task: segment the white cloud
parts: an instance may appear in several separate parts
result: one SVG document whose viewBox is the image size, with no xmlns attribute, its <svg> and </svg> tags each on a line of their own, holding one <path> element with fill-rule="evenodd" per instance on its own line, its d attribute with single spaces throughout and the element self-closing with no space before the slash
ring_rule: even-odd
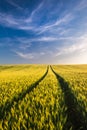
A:
<svg viewBox="0 0 87 130">
<path fill-rule="evenodd" d="M 76 11 L 79 11 L 85 8 L 87 8 L 87 0 L 80 0 L 78 4 L 75 8 Z"/>
<path fill-rule="evenodd" d="M 16 20 L 16 19 L 13 18 L 12 15 L 8 15 L 4 13 L 1 13 L 0 11 L 0 22 L 1 24 L 5 24 L 6 26 L 10 26 L 14 25 L 15 26 L 16 25 L 17 27 L 18 23 Z"/>
<path fill-rule="evenodd" d="M 49 37 L 51 36 L 47 37 L 41 36 L 43 37 L 29 38 L 31 39 L 24 37 L 20 38 L 16 38 L 16 40 L 23 43 L 27 43 L 38 42 L 49 42 L 58 40 L 58 38 L 54 37 Z"/>
<path fill-rule="evenodd" d="M 23 17 L 19 18 L 15 18 L 14 16 L 10 14 L 2 13 L 0 11 L 0 25 L 1 23 L 4 27 L 5 26 L 17 29 L 25 30 L 29 31 L 27 30 L 33 30 L 34 31 L 35 30 L 34 26 L 33 26 L 30 24 L 26 24 L 26 18 L 21 18 Z"/>
<path fill-rule="evenodd" d="M 62 28 L 59 33 L 60 36 L 61 34 L 61 36 L 65 34 L 67 34 L 71 31 L 73 30 L 71 29 L 66 29 Z"/>
<path fill-rule="evenodd" d="M 75 38 L 73 36 L 72 41 L 73 43 L 72 44 L 68 43 L 70 44 L 66 44 L 64 45 L 63 43 L 63 46 L 58 48 L 57 50 L 59 51 L 55 54 L 55 56 L 59 56 L 60 58 L 60 56 L 69 55 L 69 56 L 73 54 L 73 57 L 75 53 L 76 54 L 78 55 L 84 52 L 86 52 L 87 48 L 87 38 L 84 34 L 83 36 Z M 67 40 L 67 42 L 68 42 L 68 41 Z"/>
<path fill-rule="evenodd" d="M 14 37 L 16 38 L 12 38 L 6 37 L 8 38 L 1 38 L 0 41 L 0 46 L 4 47 L 8 47 L 7 46 L 11 48 L 14 48 L 22 50 L 26 50 L 30 48 L 32 44 L 29 40 L 28 38 L 18 38 Z"/>
<path fill-rule="evenodd" d="M 19 46 L 20 49 L 25 50 L 31 47 L 31 46 L 33 44 L 29 43 L 24 42 L 26 43 L 21 43 Z"/>
<path fill-rule="evenodd" d="M 51 24 L 47 23 L 49 24 L 42 26 L 41 25 L 37 31 L 38 34 L 42 34 L 42 33 L 50 30 L 54 30 L 56 27 L 56 31 L 58 28 L 61 28 L 59 27 L 65 24 L 68 24 L 70 21 L 74 19 L 74 18 L 73 14 L 69 13 L 68 13 L 62 17 L 57 19 L 54 23 L 49 23 Z M 64 31 L 64 28 L 63 29 Z"/>
<path fill-rule="evenodd" d="M 22 58 L 27 59 L 34 59 L 35 57 L 36 56 L 32 53 L 24 53 L 15 51 L 16 54 Z"/>
<path fill-rule="evenodd" d="M 41 52 L 40 55 L 42 55 L 42 56 L 46 54 L 45 52 Z"/>
<path fill-rule="evenodd" d="M 11 0 L 6 0 L 9 4 L 15 7 L 20 10 L 24 9 L 23 8 Z"/>
<path fill-rule="evenodd" d="M 43 5 L 43 2 L 42 2 L 36 7 L 37 8 L 33 10 L 29 17 L 25 19 L 26 24 L 27 23 L 32 22 L 32 20 L 36 13 L 40 10 Z"/>
<path fill-rule="evenodd" d="M 42 9 L 43 3 L 43 2 L 42 2 L 36 7 L 37 8 L 33 10 L 29 16 L 24 15 L 26 16 L 20 16 L 20 18 L 16 17 L 12 14 L 10 13 L 6 13 L 0 12 L 0 25 L 1 23 L 4 27 L 5 26 L 9 27 L 23 30 L 27 31 L 31 30 L 35 32 L 37 30 L 38 30 L 35 26 L 35 22 L 34 24 L 33 19 L 37 12 L 40 11 L 41 7 Z M 19 8 L 23 9 L 21 7 L 14 2 L 10 0 L 11 1 L 7 0 L 8 3 L 18 8 Z M 24 14 L 26 14 L 26 11 L 24 11 Z"/>
<path fill-rule="evenodd" d="M 21 51 L 21 52 L 13 50 L 14 53 L 18 55 L 16 56 L 22 57 L 20 58 L 33 60 L 39 59 L 48 54 L 49 52 L 50 51 L 46 52 L 40 52 L 42 51 L 38 52 L 26 53 L 25 53 Z"/>
<path fill-rule="evenodd" d="M 59 27 L 63 24 L 67 24 L 75 17 L 70 13 L 69 13 L 59 19 L 58 19 L 53 23 L 49 23 L 48 21 L 48 24 L 42 26 L 36 27 L 36 25 L 33 21 L 33 18 L 36 13 L 37 12 L 38 12 L 43 5 L 43 3 L 39 3 L 41 4 L 39 5 L 38 6 L 35 10 L 33 10 L 29 17 L 23 17 L 17 18 L 12 15 L 13 14 L 8 14 L 0 12 L 0 25 L 1 23 L 4 27 L 5 26 L 9 27 L 23 30 L 27 31 L 31 30 L 36 33 L 39 34 L 40 34 L 46 31 L 53 30 L 56 28 L 56 29 L 61 28 Z M 63 29 L 64 31 L 64 28 Z"/>
<path fill-rule="evenodd" d="M 2 40 L 0 43 L 6 42 L 7 40 L 10 45 L 13 41 L 14 43 L 10 50 L 14 53 L 20 58 L 20 57 L 27 60 L 32 60 L 33 63 L 34 60 L 41 61 L 42 61 L 43 58 L 45 63 L 45 58 L 47 61 L 47 57 L 49 60 L 50 58 L 53 63 L 76 63 L 77 63 L 78 60 L 78 63 L 82 63 L 80 62 L 84 63 L 87 62 L 86 58 L 87 56 L 87 35 L 85 34 L 79 37 L 67 37 L 65 38 L 66 42 L 61 45 L 59 45 L 59 48 L 56 43 L 56 47 L 55 45 L 55 41 L 54 43 L 55 39 L 57 43 L 57 41 L 58 40 L 54 38 L 50 39 L 50 37 L 42 37 L 41 39 L 39 38 L 31 39 L 32 42 L 30 42 L 30 39 L 26 38 L 19 38 L 9 39 L 11 38 L 4 39 L 5 41 Z M 34 41 L 37 41 L 35 40 L 40 41 L 49 41 L 49 42 L 53 40 L 54 44 L 54 47 L 49 49 L 49 47 L 44 46 L 44 49 L 43 46 L 38 50 L 38 49 L 33 50 L 33 52 L 29 52 L 31 51 L 29 50 L 26 51 L 26 49 L 30 48 Z M 64 39 L 64 37 L 61 37 L 60 40 Z M 16 44 L 16 46 L 15 46 L 15 42 L 19 44 Z M 13 49 L 14 47 L 14 51 Z M 80 60 L 81 58 L 81 62 Z M 39 48 L 39 45 L 38 46 Z M 58 62 L 57 61 L 58 59 Z"/>
<path fill-rule="evenodd" d="M 68 23 L 75 17 L 70 13 L 68 14 L 66 14 L 63 18 L 59 19 L 55 22 L 53 26 L 57 26 L 61 24 Z"/>
<path fill-rule="evenodd" d="M 50 41 L 54 41 L 58 39 L 54 37 L 40 37 L 42 38 L 37 38 L 33 40 L 40 41 L 44 41 L 42 42 L 48 41 L 46 42 Z"/>
</svg>

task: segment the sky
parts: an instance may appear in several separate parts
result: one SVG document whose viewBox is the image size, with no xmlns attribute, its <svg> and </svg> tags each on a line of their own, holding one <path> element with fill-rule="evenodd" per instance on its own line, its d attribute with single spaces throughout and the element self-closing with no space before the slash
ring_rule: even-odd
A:
<svg viewBox="0 0 87 130">
<path fill-rule="evenodd" d="M 27 63 L 32 64 L 87 64 L 87 0 L 0 0 L 0 64 L 23 64 Z"/>
</svg>

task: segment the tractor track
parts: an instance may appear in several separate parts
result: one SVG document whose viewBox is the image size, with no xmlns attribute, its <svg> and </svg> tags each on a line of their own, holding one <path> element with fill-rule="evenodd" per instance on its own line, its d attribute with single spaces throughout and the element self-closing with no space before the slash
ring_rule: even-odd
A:
<svg viewBox="0 0 87 130">
<path fill-rule="evenodd" d="M 63 93 L 64 93 L 64 97 L 65 103 L 67 107 L 67 112 L 66 110 L 67 114 L 67 117 L 68 115 L 67 121 L 63 129 L 64 130 L 70 130 L 71 125 L 72 126 L 72 130 L 87 130 L 87 118 L 85 119 L 84 119 L 81 108 L 79 105 L 75 96 L 72 92 L 72 91 L 69 86 L 67 82 L 65 81 L 63 77 L 62 77 L 54 71 L 52 67 L 50 65 L 50 67 L 52 71 L 55 75 L 59 83 Z"/>
<path fill-rule="evenodd" d="M 37 87 L 38 85 L 46 76 L 48 74 L 49 66 L 47 66 L 47 69 L 44 75 L 38 80 L 29 86 L 28 89 L 27 89 L 20 93 L 15 97 L 14 96 L 11 102 L 7 101 L 4 106 L 2 104 L 0 107 L 0 120 L 6 119 L 5 118 L 8 113 L 8 111 L 9 113 L 14 103 L 14 102 L 18 102 L 17 103 L 23 99 L 26 95 L 26 94 L 30 93 L 33 89 Z"/>
</svg>

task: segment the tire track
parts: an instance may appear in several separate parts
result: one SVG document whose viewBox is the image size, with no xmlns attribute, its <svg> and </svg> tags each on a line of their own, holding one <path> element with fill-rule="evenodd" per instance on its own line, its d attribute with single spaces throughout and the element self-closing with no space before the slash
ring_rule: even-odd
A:
<svg viewBox="0 0 87 130">
<path fill-rule="evenodd" d="M 63 129 L 64 130 L 69 130 L 72 125 L 72 130 L 87 130 L 87 117 L 86 120 L 83 116 L 81 107 L 79 105 L 75 96 L 72 92 L 72 91 L 69 86 L 67 82 L 58 74 L 54 71 L 52 67 L 50 66 L 51 69 L 55 75 L 60 84 L 60 86 L 62 90 L 63 94 L 64 92 L 64 97 L 65 103 L 67 107 L 67 114 L 68 118 L 66 123 Z"/>
<path fill-rule="evenodd" d="M 34 83 L 29 86 L 27 90 L 25 90 L 17 95 L 15 98 L 14 96 L 11 102 L 7 101 L 4 106 L 2 106 L 4 105 L 0 106 L 0 120 L 5 119 L 5 118 L 7 114 L 11 109 L 12 105 L 13 107 L 14 102 L 18 102 L 17 103 L 25 97 L 27 93 L 30 93 L 33 89 L 37 87 L 37 86 L 46 76 L 48 74 L 49 66 L 47 66 L 47 69 L 44 75 L 38 80 Z"/>
</svg>

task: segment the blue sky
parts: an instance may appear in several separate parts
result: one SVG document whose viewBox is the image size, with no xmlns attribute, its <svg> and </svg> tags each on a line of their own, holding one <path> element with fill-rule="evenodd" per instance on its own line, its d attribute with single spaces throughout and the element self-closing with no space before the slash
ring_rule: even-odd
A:
<svg viewBox="0 0 87 130">
<path fill-rule="evenodd" d="M 87 0 L 0 0 L 0 64 L 15 64 L 26 63 L 57 64 L 79 64 L 87 63 Z"/>
</svg>

